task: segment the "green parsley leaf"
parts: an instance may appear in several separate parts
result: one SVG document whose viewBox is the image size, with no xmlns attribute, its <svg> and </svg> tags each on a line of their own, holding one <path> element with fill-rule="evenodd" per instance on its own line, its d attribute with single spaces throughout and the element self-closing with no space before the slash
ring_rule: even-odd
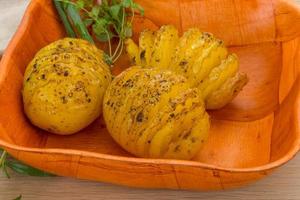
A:
<svg viewBox="0 0 300 200">
<path fill-rule="evenodd" d="M 99 14 L 101 9 L 100 5 L 97 5 L 93 7 L 91 11 L 91 15 L 96 18 L 96 16 L 97 18 Z"/>
<path fill-rule="evenodd" d="M 140 5 L 136 3 L 132 0 L 103 0 L 98 3 L 92 0 L 54 0 L 57 1 L 61 1 L 70 6 L 66 7 L 68 16 L 73 20 L 73 25 L 77 30 L 74 32 L 79 33 L 79 36 L 91 42 L 92 39 L 89 35 L 89 33 L 86 28 L 92 26 L 92 30 L 97 39 L 102 42 L 108 42 L 109 50 L 109 55 L 112 61 L 116 61 L 120 56 L 124 48 L 124 40 L 127 38 L 132 37 L 132 22 L 136 11 L 137 11 L 144 15 L 144 9 Z M 112 49 L 111 40 L 113 38 L 119 39 L 118 46 L 114 49 Z M 80 11 L 76 14 L 74 10 L 70 10 L 74 5 Z M 77 18 L 79 14 L 82 19 Z M 86 27 L 82 27 L 82 23 Z"/>
<path fill-rule="evenodd" d="M 93 20 L 91 18 L 87 18 L 83 20 L 84 23 L 87 27 L 93 24 Z"/>
<path fill-rule="evenodd" d="M 143 17 L 144 15 L 144 10 L 142 6 L 136 3 L 133 3 L 132 8 L 138 10 Z"/>
<path fill-rule="evenodd" d="M 114 5 L 110 7 L 110 13 L 113 19 L 118 20 L 116 21 L 120 22 L 121 5 L 117 4 L 118 5 Z"/>
</svg>

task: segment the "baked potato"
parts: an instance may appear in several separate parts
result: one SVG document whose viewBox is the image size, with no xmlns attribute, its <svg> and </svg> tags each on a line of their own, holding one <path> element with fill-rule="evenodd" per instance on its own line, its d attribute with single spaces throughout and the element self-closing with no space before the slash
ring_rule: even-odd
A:
<svg viewBox="0 0 300 200">
<path fill-rule="evenodd" d="M 35 56 L 26 69 L 24 76 L 24 80 L 22 93 L 25 113 L 31 122 L 42 129 L 58 134 L 66 135 L 75 133 L 87 126 L 97 118 L 101 113 L 104 93 L 112 79 L 109 67 L 103 60 L 104 53 L 88 42 L 80 39 L 66 38 L 57 41 L 41 49 Z"/>
<path fill-rule="evenodd" d="M 177 29 L 174 26 L 168 25 L 161 27 L 158 31 L 154 32 L 149 30 L 142 31 L 139 38 L 139 46 L 131 38 L 126 42 L 127 52 L 133 65 L 165 69 L 171 70 L 186 77 L 192 87 L 197 87 L 204 91 L 203 96 L 207 109 L 218 109 L 224 106 L 231 101 L 246 84 L 248 79 L 246 74 L 241 74 L 238 70 L 239 66 L 238 57 L 234 54 L 230 54 L 225 46 L 223 41 L 216 38 L 211 33 L 202 32 L 196 28 L 192 28 L 188 30 L 179 38 Z M 225 89 L 221 89 L 226 82 Z M 229 79 L 234 79 L 234 81 L 229 81 Z"/>
<path fill-rule="evenodd" d="M 216 90 L 206 97 L 206 108 L 209 109 L 217 109 L 221 108 L 226 105 L 226 103 L 231 101 L 242 89 L 245 84 L 247 83 L 248 79 L 246 74 L 241 73 L 237 73 L 236 75 L 226 80 L 226 81 L 220 88 Z"/>
<path fill-rule="evenodd" d="M 191 159 L 198 151 L 202 144 L 207 138 L 210 125 L 209 117 L 205 110 L 203 99 L 199 89 L 191 87 L 186 78 L 173 72 L 156 68 L 143 68 L 139 66 L 135 66 L 126 70 L 116 77 L 112 82 L 105 93 L 103 105 L 103 113 L 107 128 L 109 132 L 117 143 L 129 152 L 140 157 L 163 158 L 186 159 Z"/>
</svg>

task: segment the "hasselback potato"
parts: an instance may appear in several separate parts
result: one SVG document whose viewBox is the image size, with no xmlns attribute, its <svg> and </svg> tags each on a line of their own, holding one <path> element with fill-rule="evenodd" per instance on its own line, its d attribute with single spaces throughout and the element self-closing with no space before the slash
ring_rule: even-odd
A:
<svg viewBox="0 0 300 200">
<path fill-rule="evenodd" d="M 103 57 L 104 55 L 102 51 L 98 49 L 93 45 L 83 40 L 77 39 L 66 38 L 57 41 L 41 49 L 35 56 L 26 69 L 24 77 L 23 92 L 22 90 L 25 113 L 33 124 L 47 131 L 59 134 L 71 134 L 77 132 L 91 123 L 101 114 L 104 93 L 112 78 L 109 67 L 104 61 Z"/>
<path fill-rule="evenodd" d="M 179 38 L 177 29 L 173 26 L 167 25 L 162 27 L 157 31 L 146 30 L 141 33 L 139 39 L 139 45 L 135 44 L 133 40 L 130 39 L 126 41 L 127 51 L 132 63 L 132 64 L 147 67 L 151 67 L 171 70 L 186 77 L 192 87 L 197 87 L 204 91 L 203 96 L 207 109 L 217 109 L 222 107 L 231 101 L 246 84 L 248 80 L 247 75 L 242 73 L 238 72 L 239 65 L 237 56 L 234 54 L 230 54 L 225 46 L 223 41 L 216 38 L 211 33 L 202 32 L 196 28 L 192 28 L 188 30 Z"/>
<path fill-rule="evenodd" d="M 153 68 L 144 68 L 137 66 L 128 69 L 123 72 L 114 79 L 106 91 L 103 104 L 103 111 L 104 117 L 108 130 L 116 142 L 120 144 L 125 149 L 135 155 L 142 157 L 163 158 L 190 159 L 196 154 L 207 137 L 210 124 L 209 117 L 205 110 L 204 103 L 199 89 L 191 87 L 186 78 L 171 71 Z"/>
</svg>

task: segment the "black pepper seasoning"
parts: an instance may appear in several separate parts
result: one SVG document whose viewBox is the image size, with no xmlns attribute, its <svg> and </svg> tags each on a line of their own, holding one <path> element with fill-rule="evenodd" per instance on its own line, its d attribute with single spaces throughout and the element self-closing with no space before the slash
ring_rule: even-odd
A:
<svg viewBox="0 0 300 200">
<path fill-rule="evenodd" d="M 143 60 L 145 59 L 145 55 L 146 51 L 144 49 L 140 54 L 140 59 Z"/>
<path fill-rule="evenodd" d="M 142 111 L 140 112 L 139 112 L 136 118 L 137 123 L 138 122 L 142 122 L 144 117 L 144 115 Z"/>
<path fill-rule="evenodd" d="M 63 104 L 66 104 L 67 102 L 67 100 L 65 96 L 63 96 L 61 97 Z"/>
</svg>

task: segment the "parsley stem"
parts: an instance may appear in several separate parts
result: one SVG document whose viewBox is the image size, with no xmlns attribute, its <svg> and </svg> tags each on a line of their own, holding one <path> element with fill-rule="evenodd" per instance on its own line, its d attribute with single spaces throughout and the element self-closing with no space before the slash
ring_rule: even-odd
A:
<svg viewBox="0 0 300 200">
<path fill-rule="evenodd" d="M 123 51 L 124 43 L 122 39 L 121 41 L 121 48 L 117 56 L 113 59 L 113 63 L 116 62 L 121 55 Z"/>
<path fill-rule="evenodd" d="M 73 4 L 68 4 L 66 9 L 71 21 L 73 22 L 73 24 L 76 28 L 81 37 L 82 38 L 94 44 L 93 38 L 91 36 L 88 31 L 79 14 L 77 9 L 76 8 Z"/>
<path fill-rule="evenodd" d="M 122 19 L 121 30 L 121 38 L 123 41 L 123 35 L 122 34 L 124 34 L 123 30 L 124 32 L 124 28 L 125 14 L 125 8 L 123 8 L 122 11 L 123 11 L 122 14 Z"/>
<path fill-rule="evenodd" d="M 132 15 L 130 24 L 132 24 L 135 16 L 135 13 L 133 8 L 131 8 Z"/>
<path fill-rule="evenodd" d="M 54 3 L 57 11 L 63 23 L 66 30 L 68 36 L 71 37 L 76 37 L 76 35 L 67 17 L 65 12 L 64 11 L 62 7 L 62 3 L 58 0 L 54 0 Z"/>
<path fill-rule="evenodd" d="M 106 35 L 107 35 L 109 47 L 109 56 L 112 57 L 112 48 L 109 34 L 107 30 L 105 30 Z"/>
<path fill-rule="evenodd" d="M 122 15 L 121 30 L 120 34 L 119 43 L 115 51 L 113 56 L 111 58 L 113 62 L 114 63 L 121 55 L 123 51 L 124 44 L 123 40 L 125 36 L 124 32 L 125 18 L 125 8 L 123 8 L 122 11 Z"/>
<path fill-rule="evenodd" d="M 110 57 L 113 58 L 117 55 L 117 51 L 118 52 L 120 47 L 121 47 L 122 40 L 120 38 L 117 46 L 114 52 L 114 54 Z"/>
<path fill-rule="evenodd" d="M 55 0 L 53 1 L 62 2 L 60 3 L 75 5 L 73 6 L 77 7 L 77 4 L 69 0 Z M 89 12 L 88 10 L 84 8 L 79 8 L 82 10 L 86 12 L 86 13 L 90 13 Z"/>
</svg>

